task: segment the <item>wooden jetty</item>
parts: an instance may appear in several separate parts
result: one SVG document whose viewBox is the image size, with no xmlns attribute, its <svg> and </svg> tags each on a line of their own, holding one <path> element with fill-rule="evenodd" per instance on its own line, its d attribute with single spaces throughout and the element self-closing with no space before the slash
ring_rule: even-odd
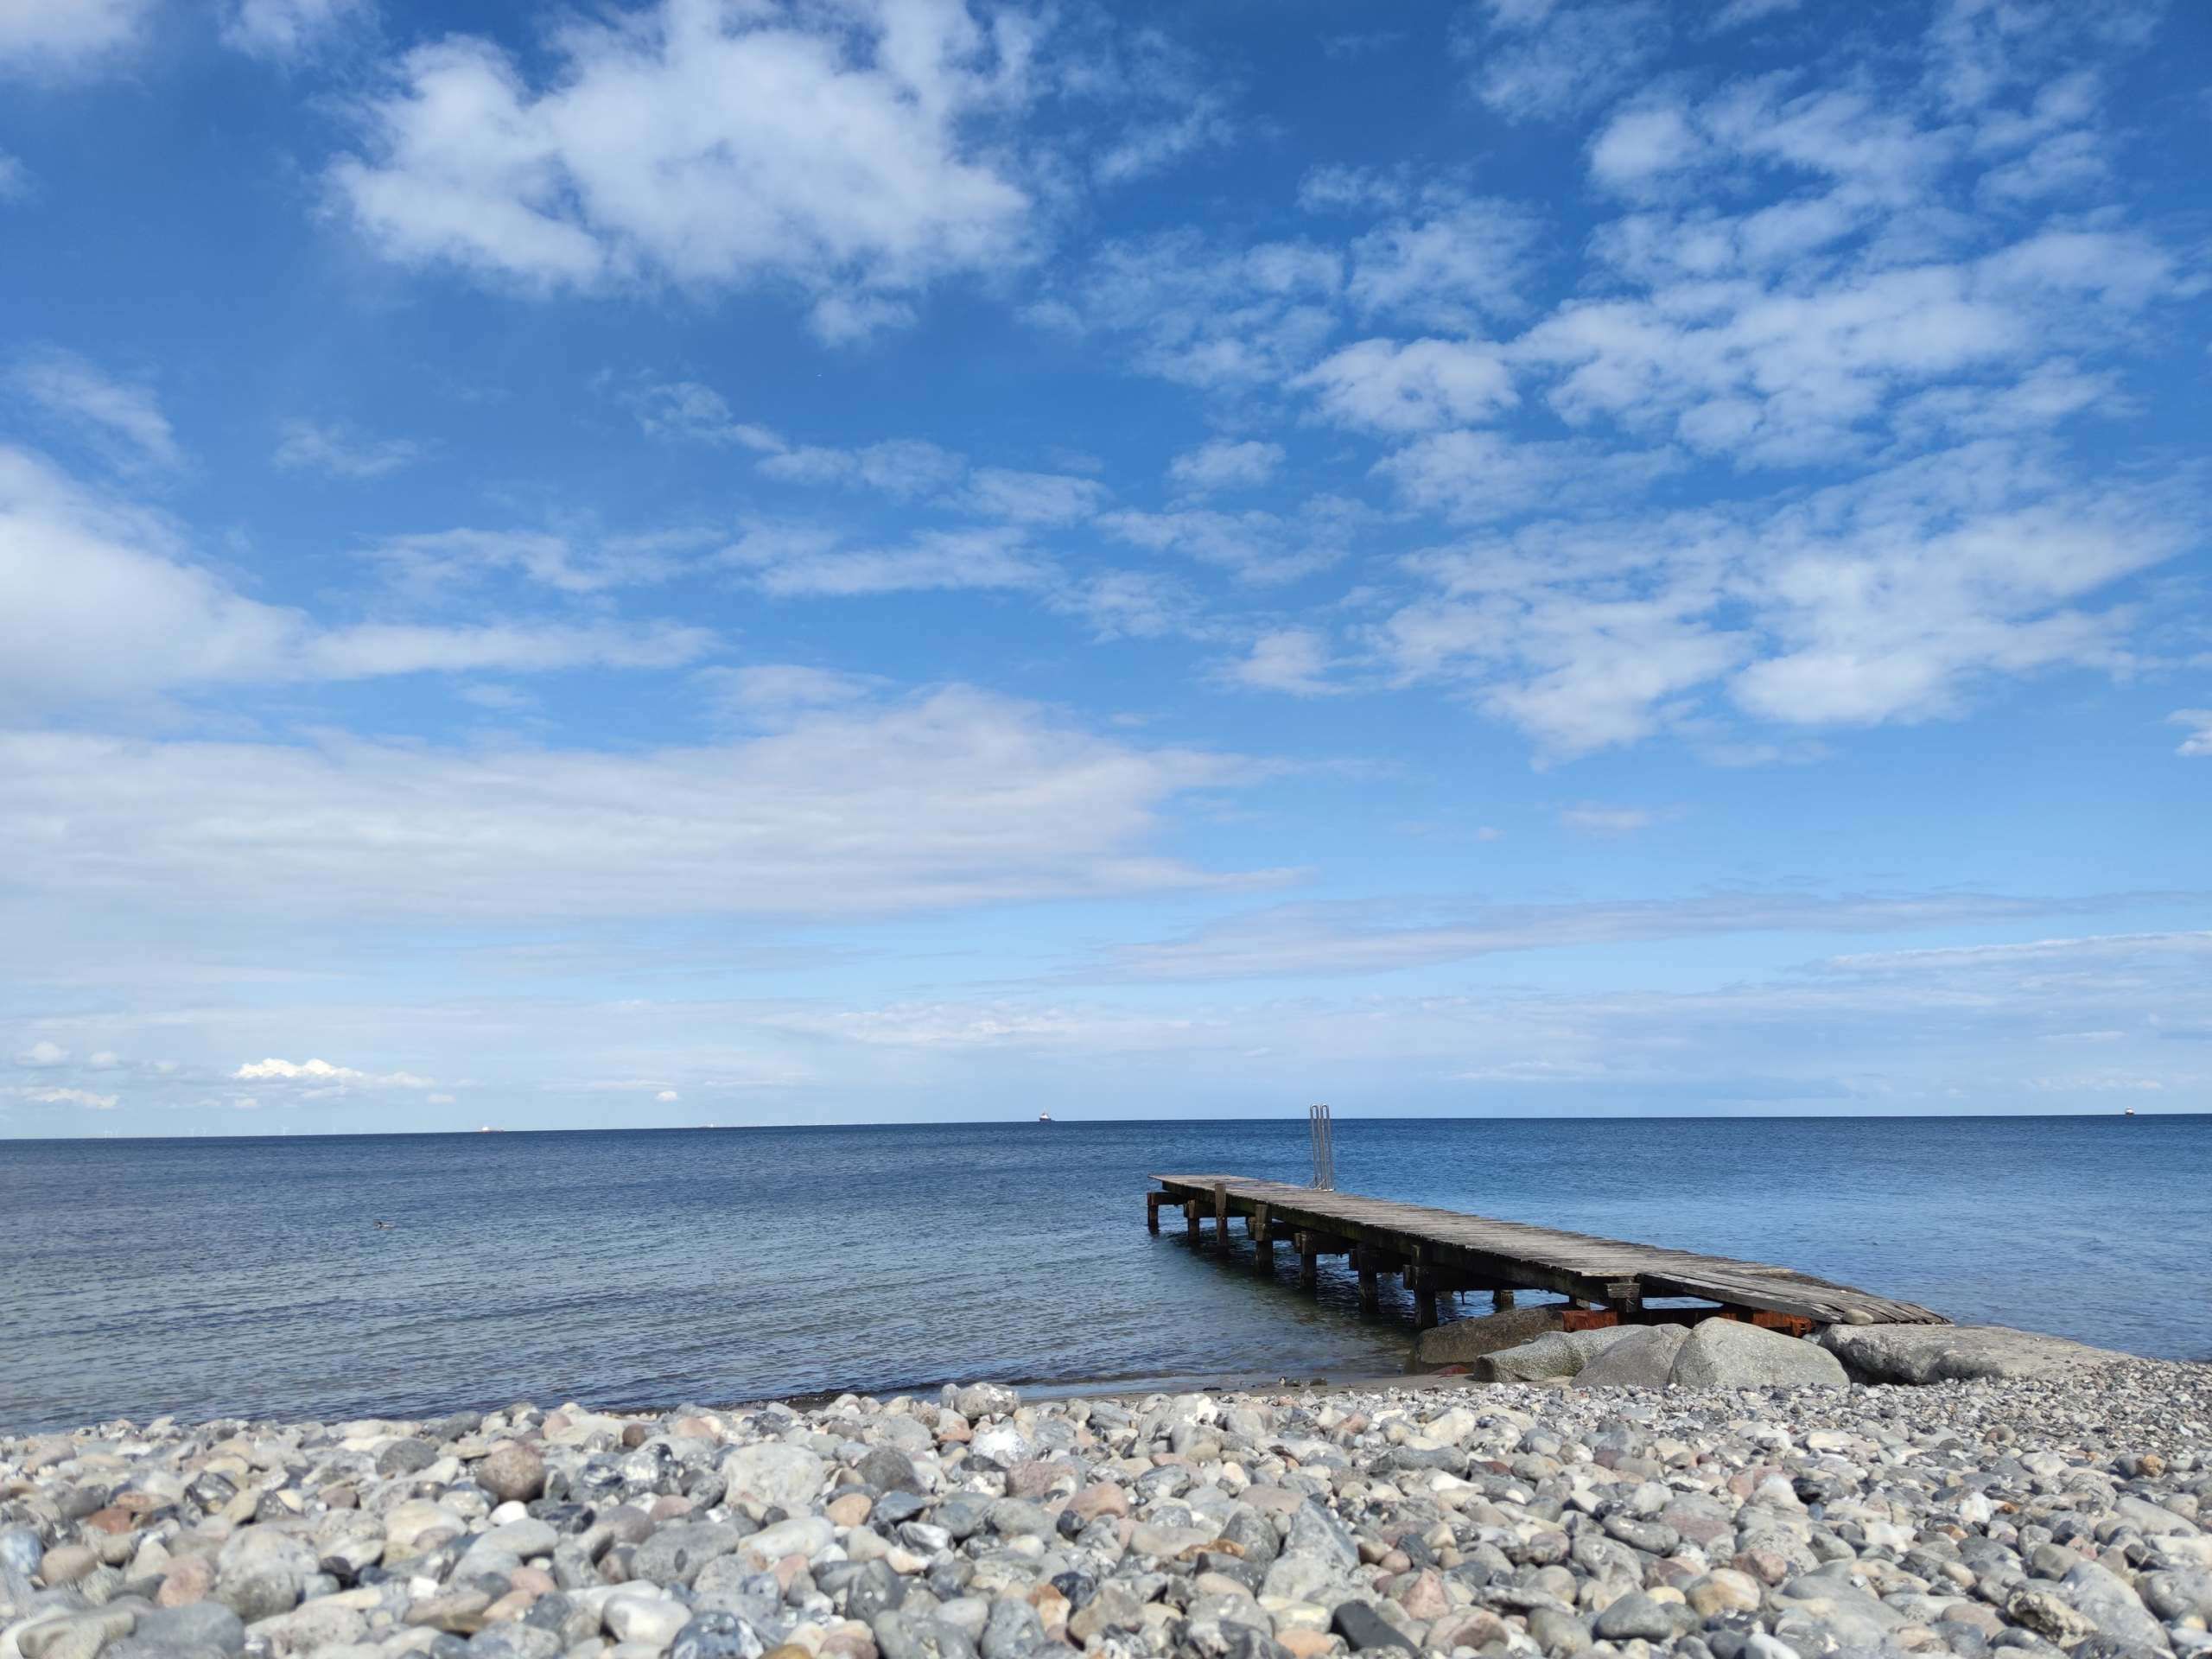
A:
<svg viewBox="0 0 2212 1659">
<path fill-rule="evenodd" d="M 1226 1174 L 1155 1174 L 1162 1190 L 1147 1193 L 1147 1225 L 1157 1234 L 1162 1206 L 1180 1207 L 1192 1246 L 1203 1244 L 1202 1221 L 1211 1216 L 1216 1249 L 1229 1251 L 1230 1217 L 1243 1218 L 1259 1272 L 1273 1271 L 1274 1244 L 1287 1242 L 1298 1253 L 1301 1285 L 1315 1289 L 1320 1255 L 1349 1255 L 1358 1275 L 1362 1306 L 1376 1312 L 1382 1274 L 1401 1274 L 1414 1295 L 1418 1326 L 1435 1325 L 1439 1295 L 1487 1290 L 1498 1307 L 1510 1306 L 1517 1289 L 1547 1291 L 1624 1319 L 1643 1317 L 1646 1300 L 1700 1300 L 1722 1313 L 1789 1328 L 1840 1324 L 1949 1322 L 1926 1308 L 1776 1266 L 1650 1246 L 1424 1206 Z"/>
</svg>

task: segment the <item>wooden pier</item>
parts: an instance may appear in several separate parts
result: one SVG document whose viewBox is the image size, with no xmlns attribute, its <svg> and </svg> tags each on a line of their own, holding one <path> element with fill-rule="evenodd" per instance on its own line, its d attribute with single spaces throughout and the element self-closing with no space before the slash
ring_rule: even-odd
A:
<svg viewBox="0 0 2212 1659">
<path fill-rule="evenodd" d="M 1497 1307 L 1512 1306 L 1516 1290 L 1547 1291 L 1619 1318 L 1642 1318 L 1646 1300 L 1700 1300 L 1727 1314 L 1784 1326 L 1881 1323 L 1943 1324 L 1949 1321 L 1929 1309 L 1776 1266 L 1624 1242 L 1449 1211 L 1232 1175 L 1154 1175 L 1162 1190 L 1147 1193 L 1147 1224 L 1156 1234 L 1162 1206 L 1181 1209 L 1192 1245 L 1204 1245 L 1203 1221 L 1212 1219 L 1214 1248 L 1228 1252 L 1231 1217 L 1243 1218 L 1259 1272 L 1273 1272 L 1274 1245 L 1286 1243 L 1299 1255 L 1300 1284 L 1313 1290 L 1322 1255 L 1347 1255 L 1358 1275 L 1362 1307 L 1377 1311 L 1381 1275 L 1401 1274 L 1415 1298 L 1416 1324 L 1424 1329 L 1437 1324 L 1439 1295 L 1488 1291 Z"/>
</svg>

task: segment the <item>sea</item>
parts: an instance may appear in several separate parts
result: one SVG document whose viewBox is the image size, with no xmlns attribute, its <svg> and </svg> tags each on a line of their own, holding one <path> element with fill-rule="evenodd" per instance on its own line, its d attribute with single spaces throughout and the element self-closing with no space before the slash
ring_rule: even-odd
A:
<svg viewBox="0 0 2212 1659">
<path fill-rule="evenodd" d="M 529 1401 L 644 1408 L 855 1390 L 885 1395 L 964 1379 L 1015 1381 L 1042 1393 L 1202 1382 L 1386 1377 L 1404 1369 L 1413 1333 L 1408 1298 L 1389 1290 L 1380 1315 L 1363 1316 L 1342 1262 L 1326 1262 L 1318 1297 L 1300 1291 L 1291 1251 L 1260 1281 L 1243 1246 L 1232 1262 L 1189 1249 L 1173 1211 L 1156 1237 L 1143 1224 L 1149 1173 L 1230 1172 L 1302 1183 L 1312 1174 L 1306 1121 L 955 1122 L 929 1126 L 0 1142 L 0 1433 L 57 1429 L 112 1419 L 413 1415 Z M 1338 1121 L 1333 1141 L 1339 1189 L 1785 1265 L 1934 1307 L 1958 1320 L 2015 1324 L 2157 1357 L 2212 1358 L 2212 1116 Z"/>
</svg>

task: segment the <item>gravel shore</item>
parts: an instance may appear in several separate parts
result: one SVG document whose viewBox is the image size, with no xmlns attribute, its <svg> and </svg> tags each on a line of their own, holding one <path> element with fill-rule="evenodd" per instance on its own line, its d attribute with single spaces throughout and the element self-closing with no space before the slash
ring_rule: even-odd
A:
<svg viewBox="0 0 2212 1659">
<path fill-rule="evenodd" d="M 1011 1389 L 980 1384 L 933 1396 L 617 1415 L 524 1406 L 430 1421 L 110 1423 L 67 1435 L 0 1440 L 0 1659 L 358 1659 L 414 1653 L 454 1659 L 992 1659 L 1060 1651 L 1270 1659 L 1389 1648 L 1443 1653 L 1806 1659 L 1822 1652 L 2212 1656 L 2212 1368 L 2129 1360 L 2082 1365 L 2050 1376 L 1908 1387 L 1649 1389 L 1510 1383 L 1020 1402 Z"/>
</svg>

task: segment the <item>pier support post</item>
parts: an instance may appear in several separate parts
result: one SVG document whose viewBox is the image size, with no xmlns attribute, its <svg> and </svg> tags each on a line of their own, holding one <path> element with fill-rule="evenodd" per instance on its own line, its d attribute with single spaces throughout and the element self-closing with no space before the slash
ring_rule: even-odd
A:
<svg viewBox="0 0 2212 1659">
<path fill-rule="evenodd" d="M 1228 1198 L 1225 1184 L 1216 1183 L 1213 1189 L 1215 1227 L 1215 1243 L 1217 1252 L 1224 1255 L 1230 1253 Z"/>
<path fill-rule="evenodd" d="M 1185 1200 L 1183 1206 L 1185 1218 L 1187 1241 L 1194 1249 L 1200 1244 L 1200 1205 L 1195 1198 Z"/>
<path fill-rule="evenodd" d="M 1501 1312 L 1511 1309 L 1516 1306 L 1516 1292 L 1510 1288 L 1498 1288 L 1492 1292 L 1493 1310 Z"/>
<path fill-rule="evenodd" d="M 1432 1249 L 1427 1243 L 1418 1243 L 1415 1246 L 1415 1260 L 1408 1266 L 1408 1277 L 1414 1290 L 1416 1330 L 1434 1328 L 1438 1323 L 1438 1302 Z"/>
<path fill-rule="evenodd" d="M 1313 1250 L 1300 1249 L 1300 1282 L 1301 1288 L 1308 1292 L 1318 1291 L 1318 1254 Z"/>
<path fill-rule="evenodd" d="M 1355 1249 L 1352 1258 L 1357 1271 L 1360 1309 L 1363 1313 L 1371 1314 L 1379 1312 L 1379 1289 L 1377 1272 L 1370 1247 L 1363 1245 Z"/>
<path fill-rule="evenodd" d="M 1256 1205 L 1252 1220 L 1252 1229 L 1255 1240 L 1255 1270 L 1263 1274 L 1271 1273 L 1274 1267 L 1274 1243 L 1268 1210 L 1265 1204 Z"/>
<path fill-rule="evenodd" d="M 1147 1192 L 1147 1221 L 1148 1232 L 1156 1236 L 1160 1231 L 1159 1211 L 1161 1202 L 1167 1196 L 1162 1192 Z"/>
</svg>

